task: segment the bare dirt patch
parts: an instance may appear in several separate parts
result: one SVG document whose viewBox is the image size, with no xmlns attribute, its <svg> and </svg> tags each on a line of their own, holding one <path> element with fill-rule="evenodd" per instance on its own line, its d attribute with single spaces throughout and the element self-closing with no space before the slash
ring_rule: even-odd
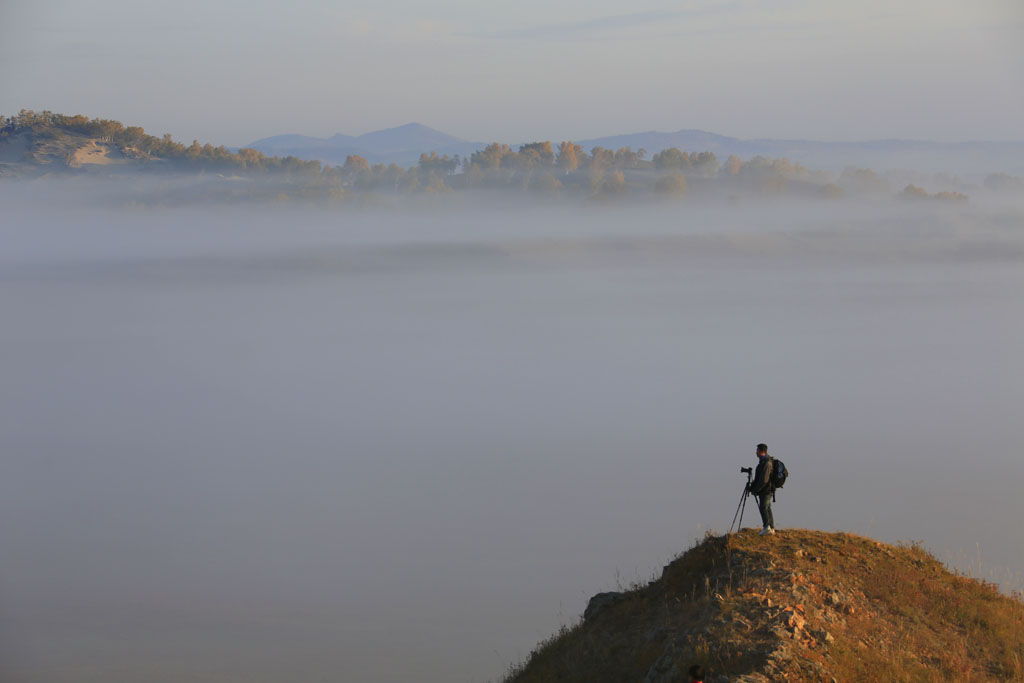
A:
<svg viewBox="0 0 1024 683">
<path fill-rule="evenodd" d="M 74 152 L 69 165 L 73 166 L 92 165 L 108 165 L 120 163 L 124 163 L 126 160 L 120 149 L 91 140 Z"/>
</svg>

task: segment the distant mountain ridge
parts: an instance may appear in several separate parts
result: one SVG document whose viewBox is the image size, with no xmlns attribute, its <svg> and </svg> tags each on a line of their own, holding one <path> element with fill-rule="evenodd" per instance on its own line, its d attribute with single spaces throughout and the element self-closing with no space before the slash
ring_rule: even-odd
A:
<svg viewBox="0 0 1024 683">
<path fill-rule="evenodd" d="M 329 138 L 321 138 L 299 135 L 279 135 L 261 139 L 246 146 L 274 156 L 294 156 L 305 159 L 315 159 L 331 164 L 343 164 L 348 155 L 357 155 L 365 158 L 371 163 L 395 163 L 406 166 L 415 164 L 421 153 L 435 151 L 441 154 L 467 156 L 484 147 L 487 143 L 471 142 L 439 131 L 418 123 L 409 124 L 353 136 L 339 133 Z"/>
<path fill-rule="evenodd" d="M 574 140 L 588 151 L 594 147 L 646 149 L 648 157 L 662 150 L 673 147 L 692 152 L 712 151 L 722 160 L 732 154 L 746 160 L 758 155 L 773 158 L 784 157 L 812 168 L 837 171 L 849 166 L 858 166 L 883 171 L 889 169 L 910 169 L 968 174 L 981 174 L 999 171 L 1017 174 L 1024 173 L 1024 141 L 974 141 L 949 143 L 920 140 L 887 139 L 852 142 L 770 139 L 742 139 L 694 129 L 683 129 L 673 132 L 652 131 Z M 415 164 L 421 153 L 435 151 L 439 154 L 467 156 L 489 144 L 471 141 L 451 135 L 418 123 L 409 124 L 354 136 L 338 134 L 326 139 L 300 135 L 279 135 L 261 139 L 247 145 L 268 155 L 285 156 L 319 160 L 329 164 L 343 164 L 347 155 L 359 155 L 374 163 L 395 163 L 406 166 Z M 513 148 L 532 140 L 512 143 Z"/>
</svg>

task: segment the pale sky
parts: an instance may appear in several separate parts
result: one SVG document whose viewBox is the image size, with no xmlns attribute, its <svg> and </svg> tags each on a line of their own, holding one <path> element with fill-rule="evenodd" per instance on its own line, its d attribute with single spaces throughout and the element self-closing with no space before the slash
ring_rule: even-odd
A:
<svg viewBox="0 0 1024 683">
<path fill-rule="evenodd" d="M 381 0 L 272 2 L 268 0 L 0 0 L 0 114 L 10 115 L 25 107 L 117 119 L 156 134 L 233 146 L 276 134 L 353 135 L 416 121 L 466 139 L 515 143 L 538 139 L 577 139 L 632 132 L 697 128 L 731 136 L 849 140 L 896 137 L 941 140 L 1024 139 L 1024 3 L 1019 0 L 865 0 L 691 1 L 527 0 L 493 3 L 465 0 Z"/>
</svg>

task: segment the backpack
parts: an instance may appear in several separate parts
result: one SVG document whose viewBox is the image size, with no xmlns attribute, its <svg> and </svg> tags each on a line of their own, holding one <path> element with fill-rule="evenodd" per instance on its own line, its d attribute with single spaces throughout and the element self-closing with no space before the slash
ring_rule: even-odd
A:
<svg viewBox="0 0 1024 683">
<path fill-rule="evenodd" d="M 773 458 L 773 465 L 770 480 L 771 485 L 773 489 L 778 489 L 783 487 L 788 477 L 788 470 L 783 462 L 780 460 Z"/>
</svg>

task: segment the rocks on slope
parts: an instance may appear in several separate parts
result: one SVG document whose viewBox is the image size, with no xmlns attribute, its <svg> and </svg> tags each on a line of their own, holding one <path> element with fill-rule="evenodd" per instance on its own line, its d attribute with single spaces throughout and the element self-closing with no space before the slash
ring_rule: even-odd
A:
<svg viewBox="0 0 1024 683">
<path fill-rule="evenodd" d="M 686 680 L 686 671 L 693 662 L 705 665 L 714 681 L 947 680 L 1021 680 L 1024 675 L 1024 606 L 1019 599 L 1002 596 L 994 586 L 954 575 L 918 546 L 895 547 L 852 535 L 787 529 L 772 537 L 760 537 L 750 530 L 728 537 L 710 537 L 665 567 L 661 578 L 635 591 L 595 595 L 579 625 L 542 645 L 508 681 L 642 681 L 652 683 Z"/>
</svg>

